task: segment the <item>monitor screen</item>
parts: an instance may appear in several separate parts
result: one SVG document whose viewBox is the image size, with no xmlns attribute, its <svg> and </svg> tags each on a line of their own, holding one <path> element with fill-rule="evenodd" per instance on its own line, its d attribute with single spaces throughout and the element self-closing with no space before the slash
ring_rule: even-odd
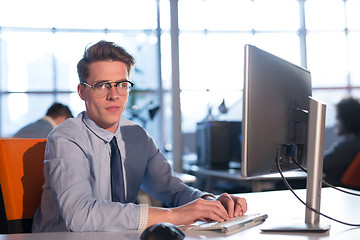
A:
<svg viewBox="0 0 360 240">
<path fill-rule="evenodd" d="M 279 160 L 282 170 L 298 169 L 298 166 L 292 161 L 296 161 L 303 166 L 306 158 L 306 149 L 309 99 L 311 95 L 311 76 L 309 71 L 293 64 L 278 57 L 251 45 L 245 45 L 245 58 L 243 104 L 242 137 L 241 173 L 243 177 L 250 177 L 277 172 L 276 159 Z"/>
</svg>

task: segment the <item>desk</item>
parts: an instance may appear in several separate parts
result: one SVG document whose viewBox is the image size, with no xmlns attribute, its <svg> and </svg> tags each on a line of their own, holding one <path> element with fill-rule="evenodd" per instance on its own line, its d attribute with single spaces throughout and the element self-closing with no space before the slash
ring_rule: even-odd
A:
<svg viewBox="0 0 360 240">
<path fill-rule="evenodd" d="M 224 239 L 231 240 L 235 239 L 284 240 L 292 239 L 303 240 L 352 239 L 359 239 L 360 235 L 360 228 L 355 228 L 340 224 L 336 222 L 330 221 L 331 227 L 328 232 L 320 234 L 315 233 L 309 234 L 287 234 L 261 233 L 260 228 L 267 225 L 276 224 L 287 224 L 292 221 L 297 221 L 304 222 L 305 208 L 287 189 L 282 191 L 272 191 L 260 193 L 249 193 L 240 195 L 247 198 L 248 204 L 249 212 L 263 212 L 269 215 L 268 219 L 263 224 L 235 234 L 227 236 L 214 232 L 200 232 L 185 230 L 186 240 L 203 239 L 208 239 L 217 240 Z M 352 223 L 360 223 L 360 207 L 359 209 L 360 198 L 342 193 L 332 189 L 327 188 L 322 191 L 321 211 L 335 218 Z M 137 231 L 121 231 L 117 232 L 99 232 L 77 233 L 66 232 L 50 233 L 22 234 L 18 234 L 0 235 L 0 240 L 102 240 L 128 240 L 139 239 L 140 233 Z M 305 190 L 295 190 L 304 200 L 305 198 Z"/>
<path fill-rule="evenodd" d="M 241 180 L 241 185 L 250 187 L 252 190 L 252 192 L 260 192 L 266 190 L 274 190 L 274 186 L 276 182 L 282 181 L 280 174 L 278 173 L 269 174 L 251 178 L 243 178 L 239 169 L 218 170 L 208 169 L 202 168 L 195 165 L 185 165 L 184 168 L 185 171 L 196 176 L 200 180 L 201 176 L 205 177 L 205 186 L 196 186 L 209 192 L 214 192 L 215 185 L 218 180 L 222 180 L 231 181 L 239 183 Z M 285 172 L 284 175 L 287 180 L 301 179 L 305 180 L 307 175 L 304 171 L 291 171 L 289 172 Z"/>
<path fill-rule="evenodd" d="M 176 172 L 175 171 L 176 176 L 181 179 L 184 183 L 192 183 L 196 182 L 196 177 L 192 175 L 184 173 Z"/>
</svg>

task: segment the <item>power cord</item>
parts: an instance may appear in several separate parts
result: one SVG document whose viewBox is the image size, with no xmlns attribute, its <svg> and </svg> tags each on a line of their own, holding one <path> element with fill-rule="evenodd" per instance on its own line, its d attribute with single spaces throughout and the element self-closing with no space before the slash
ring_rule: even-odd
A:
<svg viewBox="0 0 360 240">
<path fill-rule="evenodd" d="M 307 208 L 316 213 L 329 219 L 339 223 L 342 224 L 354 227 L 360 227 L 360 224 L 355 224 L 344 222 L 329 216 L 324 214 L 310 206 L 299 197 L 295 192 L 288 182 L 284 176 L 281 168 L 278 159 L 276 159 L 276 164 L 278 171 L 280 174 L 282 179 L 286 186 L 301 203 L 307 207 L 305 208 Z M 350 193 L 349 191 L 348 193 Z"/>
<path fill-rule="evenodd" d="M 322 182 L 323 184 L 336 190 L 344 193 L 356 196 L 360 196 L 360 194 L 344 190 L 337 187 L 325 181 L 323 177 L 322 179 Z M 293 162 L 303 171 L 306 173 L 307 173 L 307 170 L 302 167 L 299 163 L 292 158 Z"/>
</svg>

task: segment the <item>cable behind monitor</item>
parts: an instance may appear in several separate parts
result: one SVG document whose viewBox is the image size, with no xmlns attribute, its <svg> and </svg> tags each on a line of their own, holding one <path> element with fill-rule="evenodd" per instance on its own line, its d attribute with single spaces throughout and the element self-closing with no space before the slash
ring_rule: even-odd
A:
<svg viewBox="0 0 360 240">
<path fill-rule="evenodd" d="M 321 180 L 323 184 L 336 190 L 344 193 L 356 196 L 360 196 L 360 194 L 348 191 L 341 189 L 340 188 L 333 185 L 327 182 L 326 181 L 323 177 Z M 304 172 L 307 173 L 307 170 L 304 168 L 298 163 L 293 159 L 294 163 Z"/>
<path fill-rule="evenodd" d="M 277 158 L 276 160 L 276 164 L 278 171 L 280 174 L 283 181 L 286 186 L 302 204 L 306 206 L 306 208 L 307 208 L 316 213 L 322 216 L 339 223 L 350 226 L 355 227 L 360 227 L 360 224 L 358 224 L 348 223 L 334 218 L 322 213 L 309 205 L 304 201 L 296 194 L 294 190 L 288 182 L 286 178 L 284 176 L 279 162 Z M 303 169 L 302 166 L 301 169 Z M 304 170 L 306 171 L 305 168 Z"/>
</svg>

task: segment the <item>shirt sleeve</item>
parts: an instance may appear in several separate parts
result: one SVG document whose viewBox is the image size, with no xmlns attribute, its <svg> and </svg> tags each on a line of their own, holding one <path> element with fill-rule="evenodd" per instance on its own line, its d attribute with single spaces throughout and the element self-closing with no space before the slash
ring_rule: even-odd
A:
<svg viewBox="0 0 360 240">
<path fill-rule="evenodd" d="M 164 156 L 157 147 L 151 138 L 149 138 L 149 152 L 148 160 L 143 182 L 141 188 L 147 193 L 151 196 L 160 201 L 169 207 L 177 207 L 183 205 L 201 197 L 204 193 L 197 189 L 189 186 L 179 179 L 173 171 L 169 163 Z"/>
</svg>

